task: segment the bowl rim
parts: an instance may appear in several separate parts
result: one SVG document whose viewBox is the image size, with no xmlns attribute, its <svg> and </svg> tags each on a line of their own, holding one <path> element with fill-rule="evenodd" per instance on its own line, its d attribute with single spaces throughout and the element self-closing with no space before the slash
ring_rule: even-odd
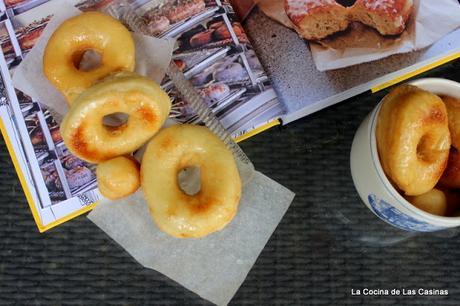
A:
<svg viewBox="0 0 460 306">
<path fill-rule="evenodd" d="M 370 137 L 370 143 L 371 157 L 378 176 L 384 187 L 389 193 L 399 204 L 412 213 L 421 217 L 426 221 L 429 220 L 438 223 L 448 223 L 452 225 L 460 225 L 460 217 L 451 217 L 434 215 L 418 208 L 405 199 L 390 182 L 383 170 L 378 153 L 376 141 L 376 128 L 378 115 L 384 98 L 382 98 L 371 115 L 371 124 L 369 129 Z M 422 78 L 406 83 L 408 84 L 419 87 L 423 89 L 429 86 L 439 87 L 441 91 L 435 91 L 439 94 L 442 94 L 442 88 L 448 88 L 457 89 L 459 93 L 458 98 L 460 98 L 460 83 L 450 80 L 439 78 Z"/>
</svg>

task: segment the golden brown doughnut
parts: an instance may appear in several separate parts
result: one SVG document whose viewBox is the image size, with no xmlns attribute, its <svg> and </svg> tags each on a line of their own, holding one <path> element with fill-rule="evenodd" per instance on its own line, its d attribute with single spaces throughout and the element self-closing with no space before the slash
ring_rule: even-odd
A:
<svg viewBox="0 0 460 306">
<path fill-rule="evenodd" d="M 161 131 L 150 141 L 144 154 L 141 166 L 141 185 L 150 209 L 151 216 L 161 230 L 175 237 L 182 238 L 199 238 L 222 229 L 233 219 L 236 214 L 241 194 L 241 183 L 238 169 L 232 154 L 221 140 L 205 127 L 185 124 L 171 126 Z M 199 167 L 201 175 L 201 190 L 192 196 L 187 194 L 179 187 L 178 176 L 180 171 L 191 167 Z"/>
<path fill-rule="evenodd" d="M 443 102 L 439 97 L 431 93 L 410 85 L 402 85 L 391 91 L 383 100 L 378 116 L 376 130 L 377 146 L 381 164 L 386 175 L 395 185 L 407 195 L 420 195 L 433 189 L 439 180 L 447 164 L 450 146 L 450 135 L 448 127 L 447 111 Z"/>
<path fill-rule="evenodd" d="M 61 134 L 67 147 L 74 155 L 88 162 L 99 163 L 121 155 L 131 154 L 151 138 L 160 128 L 168 117 L 171 105 L 168 95 L 154 82 L 144 77 L 129 72 L 115 73 L 103 81 L 91 87 L 76 99 L 69 111 L 65 116 L 61 125 Z M 117 127 L 108 126 L 103 123 L 104 117 L 115 113 L 123 113 L 129 116 L 127 122 Z"/>
<path fill-rule="evenodd" d="M 460 154 L 457 149 L 452 146 L 450 151 L 447 165 L 445 170 L 439 182 L 439 185 L 446 188 L 460 188 Z"/>
<path fill-rule="evenodd" d="M 442 99 L 446 106 L 448 115 L 449 124 L 449 128 L 451 135 L 452 145 L 460 151 L 460 100 L 452 97 L 446 96 L 441 96 Z"/>
<path fill-rule="evenodd" d="M 87 12 L 67 20 L 58 27 L 49 40 L 44 52 L 43 63 L 44 74 L 53 85 L 65 96 L 66 100 L 70 104 L 85 90 L 91 86 L 97 81 L 116 71 L 133 71 L 135 66 L 135 48 L 133 39 L 130 32 L 117 20 L 107 15 L 97 12 Z M 84 54 L 87 50 L 93 50 L 100 54 L 102 58 L 100 66 L 89 71 L 78 70 L 79 64 Z"/>
</svg>

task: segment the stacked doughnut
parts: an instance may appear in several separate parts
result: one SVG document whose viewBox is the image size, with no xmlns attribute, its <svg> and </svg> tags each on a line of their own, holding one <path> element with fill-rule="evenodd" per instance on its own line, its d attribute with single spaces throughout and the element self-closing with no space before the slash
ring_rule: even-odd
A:
<svg viewBox="0 0 460 306">
<path fill-rule="evenodd" d="M 241 193 L 241 184 L 237 167 L 232 154 L 218 137 L 204 127 L 188 125 L 174 126 L 160 131 L 168 116 L 171 108 L 170 99 L 158 84 L 133 72 L 135 65 L 135 46 L 130 32 L 116 19 L 98 12 L 87 12 L 64 21 L 52 35 L 45 49 L 43 61 L 44 73 L 47 78 L 66 99 L 70 107 L 61 124 L 61 133 L 65 144 L 74 155 L 85 161 L 98 164 L 96 172 L 99 190 L 107 199 L 117 199 L 128 196 L 142 186 L 153 219 L 162 230 L 176 237 L 187 238 L 204 236 L 223 228 L 232 220 L 236 213 Z M 195 194 L 187 194 L 182 190 L 178 181 L 178 173 L 191 167 L 198 167 L 201 173 L 201 190 Z M 89 51 L 99 54 L 100 61 L 98 65 L 83 69 L 81 63 Z M 131 155 L 148 142 L 141 165 Z"/>
<path fill-rule="evenodd" d="M 412 204 L 430 213 L 443 216 L 450 215 L 459 208 L 460 173 L 460 156 L 458 152 L 460 141 L 460 100 L 449 97 L 441 97 L 429 92 L 410 85 L 402 85 L 391 91 L 383 100 L 378 116 L 376 130 L 377 147 L 382 168 L 390 181 Z"/>
<path fill-rule="evenodd" d="M 297 26 L 299 32 L 306 40 L 319 40 L 338 32 L 345 30 L 351 21 L 357 21 L 374 28 L 382 35 L 396 35 L 401 33 L 405 30 L 406 23 L 412 11 L 413 5 L 412 0 L 358 0 L 350 7 L 345 7 L 334 0 L 284 0 L 285 11 L 290 20 Z"/>
</svg>

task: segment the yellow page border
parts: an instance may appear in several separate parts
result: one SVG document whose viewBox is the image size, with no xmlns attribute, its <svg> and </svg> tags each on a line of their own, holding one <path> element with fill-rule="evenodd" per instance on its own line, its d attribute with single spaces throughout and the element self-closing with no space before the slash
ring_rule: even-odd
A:
<svg viewBox="0 0 460 306">
<path fill-rule="evenodd" d="M 39 215 L 31 194 L 30 190 L 15 153 L 13 147 L 11 140 L 8 135 L 6 127 L 2 119 L 0 117 L 0 130 L 2 135 L 4 139 L 9 153 L 20 182 L 23 189 L 34 219 L 40 233 L 41 233 L 61 224 L 80 215 L 93 209 L 97 204 L 97 202 L 89 205 L 70 214 L 64 217 L 50 223 L 46 225 L 47 226 L 42 225 Z"/>
<path fill-rule="evenodd" d="M 425 72 L 442 65 L 446 63 L 454 60 L 458 58 L 460 58 L 460 52 L 458 52 L 433 62 L 425 66 L 419 68 L 413 71 L 407 73 L 403 75 L 399 76 L 392 80 L 383 83 L 372 88 L 371 89 L 372 93 L 375 93 L 379 91 L 401 82 L 415 76 Z"/>
<path fill-rule="evenodd" d="M 282 124 L 280 123 L 282 122 L 278 119 L 276 119 L 271 121 L 270 121 L 263 125 L 259 126 L 259 127 L 244 134 L 234 138 L 234 141 L 238 143 L 254 136 L 274 126 Z"/>
</svg>

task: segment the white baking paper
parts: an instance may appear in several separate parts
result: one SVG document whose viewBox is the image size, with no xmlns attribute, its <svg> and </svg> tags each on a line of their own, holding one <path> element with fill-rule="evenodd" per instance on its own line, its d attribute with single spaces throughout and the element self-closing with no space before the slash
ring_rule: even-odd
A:
<svg viewBox="0 0 460 306">
<path fill-rule="evenodd" d="M 112 202 L 102 201 L 87 217 L 104 231 L 145 267 L 158 271 L 209 301 L 218 305 L 225 305 L 229 302 L 243 282 L 254 263 L 294 198 L 294 193 L 257 171 L 252 181 L 244 186 L 243 193 L 237 215 L 231 223 L 221 231 L 199 239 L 182 239 L 174 238 L 160 231 L 151 218 L 146 204 L 140 191 L 126 199 Z"/>
<path fill-rule="evenodd" d="M 337 50 L 330 48 L 325 48 L 315 43 L 311 43 L 310 46 L 315 64 L 319 71 L 331 70 L 380 59 L 394 54 L 405 53 L 425 48 L 434 43 L 449 33 L 460 27 L 460 3 L 456 0 L 414 0 L 413 22 L 415 23 L 413 31 L 410 35 L 406 35 L 400 41 L 389 48 L 352 48 L 348 48 L 341 50 Z"/>
<path fill-rule="evenodd" d="M 55 12 L 49 12 L 49 14 L 54 14 L 38 41 L 26 57 L 15 70 L 13 76 L 13 82 L 15 87 L 45 105 L 52 110 L 56 120 L 60 121 L 68 109 L 68 105 L 63 95 L 59 93 L 51 83 L 47 79 L 43 73 L 43 65 L 42 61 L 45 48 L 48 41 L 52 34 L 61 23 L 67 19 L 82 13 L 68 1 L 61 1 L 64 3 L 53 6 Z M 133 35 L 136 46 L 136 72 L 152 79 L 160 84 L 166 69 L 171 60 L 173 50 L 175 43 L 175 39 L 160 39 L 143 35 L 135 32 Z"/>
</svg>

